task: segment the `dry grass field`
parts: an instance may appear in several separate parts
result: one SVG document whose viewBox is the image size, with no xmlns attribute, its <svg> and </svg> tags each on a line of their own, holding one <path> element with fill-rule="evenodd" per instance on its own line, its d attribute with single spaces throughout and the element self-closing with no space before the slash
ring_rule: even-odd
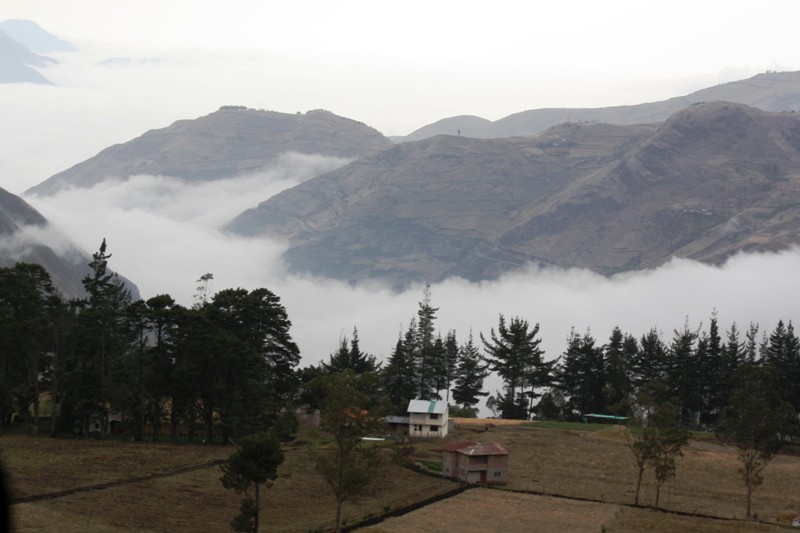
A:
<svg viewBox="0 0 800 533">
<path fill-rule="evenodd" d="M 765 481 L 755 494 L 754 510 L 766 524 L 744 523 L 743 489 L 738 476 L 735 450 L 710 440 L 693 440 L 678 466 L 677 477 L 662 489 L 661 506 L 671 511 L 701 514 L 707 518 L 632 508 L 636 472 L 622 433 L 613 427 L 599 431 L 542 428 L 535 425 L 501 425 L 488 421 L 465 425 L 444 439 L 415 443 L 414 458 L 438 461 L 444 443 L 465 439 L 502 443 L 510 451 L 510 489 L 539 493 L 524 494 L 501 490 L 473 489 L 405 515 L 389 519 L 366 530 L 373 532 L 501 531 L 510 533 L 534 531 L 606 531 L 618 533 L 645 531 L 684 532 L 688 531 L 759 532 L 776 531 L 800 510 L 800 457 L 780 456 L 765 471 Z M 122 480 L 132 481 L 107 488 L 14 505 L 12 509 L 18 532 L 132 532 L 229 531 L 228 522 L 238 509 L 239 497 L 221 486 L 219 468 L 208 463 L 226 458 L 234 449 L 217 446 L 159 444 L 38 438 L 16 435 L 0 436 L 0 449 L 16 497 L 27 497 Z M 288 446 L 278 480 L 263 500 L 263 531 L 288 532 L 322 531 L 333 525 L 334 498 L 316 473 L 304 446 Z M 445 492 L 457 486 L 451 481 L 423 475 L 392 465 L 368 495 L 344 506 L 348 524 L 390 509 L 394 510 Z M 642 491 L 642 504 L 652 506 L 654 489 L 649 473 Z M 454 525 L 462 521 L 475 529 Z"/>
<path fill-rule="evenodd" d="M 137 481 L 99 490 L 87 491 L 50 499 L 13 505 L 12 512 L 18 532 L 160 532 L 229 531 L 229 521 L 238 511 L 239 497 L 221 486 L 219 466 L 212 466 L 143 481 Z M 15 498 L 91 486 L 108 481 L 138 478 L 157 473 L 169 472 L 229 456 L 234 449 L 216 446 L 127 443 L 110 441 L 68 440 L 3 435 L 0 439 L 0 447 Z M 288 448 L 277 480 L 262 502 L 262 522 L 265 530 L 273 532 L 302 532 L 322 530 L 333 525 L 335 510 L 333 497 L 316 472 L 306 450 Z M 380 514 L 385 508 L 396 509 L 453 489 L 453 482 L 419 475 L 402 467 L 392 466 L 367 497 L 345 504 L 344 516 L 351 524 L 370 514 Z"/>
<path fill-rule="evenodd" d="M 610 533 L 638 533 L 648 531 L 663 533 L 763 533 L 784 531 L 780 526 L 682 516 L 649 510 L 628 508 L 615 505 L 485 489 L 473 489 L 456 496 L 436 503 L 403 516 L 391 518 L 377 525 L 363 529 L 364 533 L 449 533 L 456 531 L 463 533 L 484 533 L 488 532 L 521 533 L 598 533 L 602 531 Z"/>
</svg>

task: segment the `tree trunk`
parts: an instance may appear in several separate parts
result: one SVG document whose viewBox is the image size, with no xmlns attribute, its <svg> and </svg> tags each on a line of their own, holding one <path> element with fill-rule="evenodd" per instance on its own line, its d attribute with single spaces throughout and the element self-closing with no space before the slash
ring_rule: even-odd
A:
<svg viewBox="0 0 800 533">
<path fill-rule="evenodd" d="M 260 487 L 259 483 L 255 483 L 255 505 L 254 526 L 254 530 L 253 528 L 254 533 L 258 533 L 259 527 L 260 503 Z"/>
<path fill-rule="evenodd" d="M 334 533 L 341 533 L 341 520 L 343 501 L 337 499 L 337 503 L 335 523 L 335 528 Z"/>
<path fill-rule="evenodd" d="M 39 424 L 39 409 L 40 405 L 39 398 L 40 391 L 39 390 L 39 381 L 37 376 L 34 380 L 33 410 L 33 419 L 32 423 L 31 432 L 33 436 L 38 436 Z"/>
<path fill-rule="evenodd" d="M 752 520 L 752 495 L 753 489 L 751 480 L 748 480 L 746 484 L 746 520 Z"/>
<path fill-rule="evenodd" d="M 161 411 L 160 406 L 160 401 L 157 397 L 153 403 L 154 403 L 152 419 L 153 431 L 152 438 L 152 442 L 160 442 Z"/>
<path fill-rule="evenodd" d="M 639 506 L 640 491 L 644 472 L 644 467 L 639 467 L 637 483 L 635 494 L 635 501 L 634 505 Z"/>
<path fill-rule="evenodd" d="M 656 485 L 655 504 L 655 509 L 658 510 L 659 508 L 659 504 L 660 490 L 661 486 L 657 481 Z"/>
<path fill-rule="evenodd" d="M 178 420 L 177 411 L 175 405 L 174 398 L 171 403 L 170 414 L 170 438 L 172 442 L 178 442 Z"/>
</svg>

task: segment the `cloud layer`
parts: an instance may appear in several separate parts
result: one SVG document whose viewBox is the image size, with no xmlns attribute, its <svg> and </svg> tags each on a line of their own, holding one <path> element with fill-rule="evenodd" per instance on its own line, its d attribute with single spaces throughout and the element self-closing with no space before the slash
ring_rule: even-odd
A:
<svg viewBox="0 0 800 533">
<path fill-rule="evenodd" d="M 197 184 L 165 177 L 143 176 L 101 185 L 89 190 L 68 190 L 48 199 L 32 198 L 28 200 L 68 236 L 91 253 L 105 237 L 113 256 L 109 265 L 137 283 L 144 298 L 167 292 L 184 305 L 191 305 L 197 279 L 208 271 L 214 275 L 211 291 L 232 287 L 267 287 L 280 296 L 293 322 L 292 332 L 301 348 L 304 364 L 317 364 L 336 348 L 341 335 L 349 335 L 357 326 L 363 348 L 381 358 L 388 357 L 397 339 L 416 315 L 423 288 L 422 284 L 399 293 L 373 281 L 354 286 L 334 280 L 310 278 L 288 274 L 280 258 L 286 244 L 267 238 L 242 238 L 224 233 L 218 229 L 241 211 L 329 166 L 338 166 L 342 161 L 293 156 L 285 159 L 271 173 Z M 497 325 L 498 315 L 519 316 L 540 325 L 543 348 L 551 359 L 562 353 L 571 327 L 583 333 L 588 327 L 601 344 L 616 325 L 637 336 L 656 326 L 667 339 L 688 320 L 690 327 L 706 326 L 715 308 L 723 331 L 735 323 L 743 331 L 751 321 L 760 324 L 763 331 L 772 329 L 779 319 L 792 320 L 796 311 L 796 295 L 800 293 L 800 250 L 774 254 L 737 255 L 718 267 L 677 259 L 655 270 L 623 274 L 608 278 L 583 270 L 530 268 L 505 275 L 501 279 L 476 284 L 455 278 L 432 286 L 432 304 L 439 308 L 437 325 L 442 334 L 454 328 L 462 342 L 472 331 L 476 338 Z"/>
</svg>

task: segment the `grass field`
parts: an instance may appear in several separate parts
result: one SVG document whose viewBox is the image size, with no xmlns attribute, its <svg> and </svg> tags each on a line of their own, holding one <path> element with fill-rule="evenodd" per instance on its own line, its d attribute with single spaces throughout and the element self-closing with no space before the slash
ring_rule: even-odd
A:
<svg viewBox="0 0 800 533">
<path fill-rule="evenodd" d="M 365 529 L 372 532 L 507 531 L 606 531 L 620 533 L 640 531 L 757 531 L 776 531 L 777 526 L 740 521 L 744 513 L 743 489 L 738 476 L 735 451 L 710 439 L 694 439 L 678 466 L 677 477 L 662 489 L 661 507 L 674 511 L 720 517 L 725 521 L 631 507 L 636 475 L 631 455 L 619 430 L 607 427 L 594 431 L 527 425 L 488 425 L 479 421 L 450 434 L 447 439 L 415 443 L 414 458 L 440 462 L 442 445 L 455 440 L 500 441 L 510 451 L 510 489 L 540 493 L 526 494 L 490 489 L 475 489 Z M 208 464 L 226 458 L 234 449 L 217 446 L 156 444 L 83 440 L 67 440 L 10 435 L 0 437 L 0 445 L 15 497 L 29 497 L 123 480 L 129 482 L 103 489 L 80 491 L 69 495 L 14 505 L 12 509 L 18 531 L 119 532 L 229 531 L 228 522 L 238 509 L 239 497 L 221 486 L 219 468 Z M 333 524 L 335 502 L 314 469 L 305 446 L 289 446 L 278 479 L 263 501 L 263 531 L 300 532 L 325 530 Z M 345 503 L 344 516 L 351 525 L 367 516 L 401 508 L 455 488 L 453 481 L 421 475 L 395 465 L 388 469 L 371 492 L 358 501 Z M 780 456 L 765 470 L 765 481 L 755 494 L 754 510 L 762 521 L 785 524 L 800 511 L 800 457 Z M 641 503 L 651 506 L 654 494 L 651 476 L 646 474 Z M 476 529 L 452 528 L 461 520 L 476 524 Z"/>
</svg>

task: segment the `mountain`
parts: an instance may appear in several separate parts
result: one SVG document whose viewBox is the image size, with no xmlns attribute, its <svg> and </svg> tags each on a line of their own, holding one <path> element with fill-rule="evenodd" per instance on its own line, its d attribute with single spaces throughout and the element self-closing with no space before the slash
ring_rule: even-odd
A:
<svg viewBox="0 0 800 533">
<path fill-rule="evenodd" d="M 46 31 L 33 21 L 27 20 L 10 19 L 0 22 L 0 31 L 3 31 L 8 37 L 21 44 L 29 50 L 40 53 L 45 54 L 56 52 L 75 52 L 77 49 L 70 43 Z"/>
<path fill-rule="evenodd" d="M 54 61 L 46 57 L 32 52 L 24 46 L 11 38 L 0 29 L 0 83 L 25 83 L 48 84 L 51 83 L 33 67 L 42 67 Z"/>
<path fill-rule="evenodd" d="M 800 111 L 800 72 L 767 72 L 748 79 L 726 83 L 663 101 L 634 105 L 599 108 L 553 108 L 529 110 L 514 114 L 494 122 L 474 116 L 460 116 L 443 119 L 419 129 L 404 137 L 392 137 L 395 142 L 414 141 L 441 134 L 450 135 L 461 135 L 478 138 L 495 138 L 537 134 L 552 126 L 567 122 L 595 122 L 625 125 L 658 122 L 664 121 L 671 115 L 696 103 L 718 101 L 726 101 L 748 105 L 768 111 Z"/>
<path fill-rule="evenodd" d="M 473 280 L 489 279 L 528 263 L 588 268 L 603 273 L 659 266 L 674 255 L 717 263 L 739 250 L 778 250 L 800 243 L 800 118 L 795 113 L 773 113 L 734 103 L 715 102 L 682 109 L 660 124 L 629 126 L 574 122 L 553 127 L 538 136 L 491 139 L 442 136 L 396 145 L 278 194 L 236 218 L 227 229 L 242 235 L 272 234 L 288 239 L 291 246 L 285 257 L 292 270 L 354 281 L 381 277 L 399 285 L 416 280 L 434 282 L 454 275 Z"/>
<path fill-rule="evenodd" d="M 85 294 L 81 279 L 91 272 L 88 266 L 92 257 L 68 241 L 54 229 L 42 215 L 21 198 L 0 188 L 0 267 L 9 267 L 18 262 L 36 263 L 42 265 L 49 273 L 57 289 L 67 298 L 82 298 Z M 139 295 L 138 288 L 131 282 L 123 278 L 133 297 L 138 299 Z"/>
<path fill-rule="evenodd" d="M 226 106 L 211 114 L 192 120 L 180 120 L 166 128 L 150 131 L 131 141 L 109 147 L 95 156 L 64 171 L 29 189 L 27 194 L 50 195 L 65 187 L 87 188 L 112 177 L 124 178 L 138 174 L 161 175 L 196 180 L 213 180 L 266 170 L 283 154 L 287 152 L 354 158 L 390 146 L 391 142 L 376 130 L 361 123 L 320 110 L 291 114 L 249 109 L 236 106 Z"/>
</svg>

